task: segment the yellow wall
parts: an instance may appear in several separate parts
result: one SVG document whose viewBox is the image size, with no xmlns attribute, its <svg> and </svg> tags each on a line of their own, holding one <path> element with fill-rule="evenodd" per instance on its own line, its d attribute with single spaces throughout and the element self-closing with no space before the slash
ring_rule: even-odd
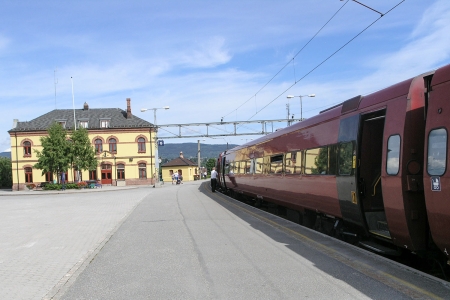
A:
<svg viewBox="0 0 450 300">
<path fill-rule="evenodd" d="M 94 140 L 98 138 L 102 139 L 103 143 L 103 150 L 109 151 L 109 146 L 108 142 L 109 138 L 115 138 L 117 142 L 117 153 L 115 154 L 104 152 L 96 156 L 100 165 L 97 168 L 97 178 L 101 179 L 101 163 L 108 163 L 112 165 L 112 184 L 115 185 L 117 181 L 117 175 L 116 164 L 121 163 L 125 164 L 125 185 L 153 184 L 153 180 L 152 175 L 156 173 L 154 168 L 155 158 L 155 144 L 153 139 L 154 133 L 150 132 L 150 128 L 122 129 L 114 129 L 108 128 L 104 130 L 93 130 L 89 131 L 89 138 L 94 148 Z M 25 167 L 33 167 L 32 174 L 33 179 L 33 183 L 37 184 L 46 181 L 44 176 L 40 170 L 33 168 L 34 164 L 38 162 L 35 150 L 42 151 L 42 147 L 40 141 L 40 137 L 47 135 L 47 131 L 38 131 L 34 132 L 13 132 L 10 134 L 11 146 L 11 155 L 13 179 L 13 190 L 25 189 Z M 146 141 L 146 153 L 138 153 L 138 149 L 137 138 L 143 136 Z M 139 179 L 139 163 L 146 163 L 147 179 Z M 29 141 L 31 144 L 31 157 L 24 156 L 23 141 Z M 74 181 L 73 171 L 69 169 L 67 179 L 70 182 Z M 82 180 L 89 180 L 89 171 L 82 171 Z M 56 174 L 52 177 L 56 180 Z"/>
<path fill-rule="evenodd" d="M 198 168 L 194 166 L 168 166 L 166 167 L 162 167 L 162 173 L 163 181 L 167 183 L 172 181 L 172 177 L 170 174 L 170 170 L 173 170 L 173 172 L 180 170 L 182 171 L 183 179 L 183 181 L 193 181 L 196 174 Z"/>
</svg>

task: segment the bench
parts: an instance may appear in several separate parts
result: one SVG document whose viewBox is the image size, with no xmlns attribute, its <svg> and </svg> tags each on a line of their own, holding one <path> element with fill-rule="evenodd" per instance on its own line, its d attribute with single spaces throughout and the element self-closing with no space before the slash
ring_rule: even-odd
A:
<svg viewBox="0 0 450 300">
<path fill-rule="evenodd" d="M 93 180 L 89 180 L 88 182 L 87 180 L 87 186 L 85 187 L 90 188 L 102 188 L 102 183 L 101 185 L 100 181 Z"/>
</svg>

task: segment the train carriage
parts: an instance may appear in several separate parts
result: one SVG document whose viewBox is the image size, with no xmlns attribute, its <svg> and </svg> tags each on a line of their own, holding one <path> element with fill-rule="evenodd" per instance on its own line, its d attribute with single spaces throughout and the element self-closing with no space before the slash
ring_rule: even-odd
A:
<svg viewBox="0 0 450 300">
<path fill-rule="evenodd" d="M 440 195 L 448 195 L 450 189 L 442 188 L 449 185 L 445 170 L 437 175 L 430 171 L 424 172 L 424 145 L 432 142 L 434 149 L 442 148 L 436 139 L 448 136 L 443 112 L 449 105 L 448 99 L 443 99 L 444 94 L 449 95 L 450 68 L 446 67 L 436 72 L 437 76 L 433 77 L 433 71 L 399 83 L 370 95 L 354 97 L 313 117 L 246 144 L 224 152 L 217 161 L 222 188 L 245 198 L 277 204 L 299 213 L 299 222 L 311 227 L 319 220 L 326 220 L 330 228 L 341 234 L 357 237 L 362 245 L 381 253 L 394 254 L 401 248 L 418 253 L 426 251 L 429 241 L 427 216 L 434 221 L 431 228 L 433 237 L 442 251 L 450 251 L 449 235 L 438 228 L 444 224 L 450 226 L 449 211 Z M 433 181 L 438 175 L 442 189 L 438 193 L 424 187 L 424 183 Z M 429 122 L 431 108 L 436 114 L 441 107 L 440 115 L 434 118 L 434 123 Z M 428 106 L 428 120 L 424 117 Z"/>
<path fill-rule="evenodd" d="M 450 156 L 448 149 L 448 131 L 450 127 L 450 64 L 437 70 L 432 78 L 431 83 L 424 87 L 428 91 L 429 97 L 427 104 L 427 116 L 425 134 L 426 139 L 425 144 L 425 169 L 423 182 L 425 192 L 426 206 L 431 234 L 434 242 L 445 255 L 450 264 L 450 177 L 450 173 L 448 169 L 448 163 Z"/>
</svg>

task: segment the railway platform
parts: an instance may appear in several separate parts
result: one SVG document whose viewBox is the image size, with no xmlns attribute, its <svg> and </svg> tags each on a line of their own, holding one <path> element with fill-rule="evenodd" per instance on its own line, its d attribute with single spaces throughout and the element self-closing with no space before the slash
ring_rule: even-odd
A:
<svg viewBox="0 0 450 300">
<path fill-rule="evenodd" d="M 207 181 L 195 181 L 177 185 L 167 185 L 161 189 L 144 188 L 116 190 L 87 194 L 81 193 L 46 195 L 31 198 L 5 197 L 0 198 L 8 212 L 3 212 L 7 217 L 18 213 L 23 230 L 17 230 L 9 237 L 17 239 L 16 248 L 11 247 L 0 263 L 0 271 L 7 265 L 9 270 L 0 272 L 0 281 L 14 299 L 304 299 L 450 299 L 450 283 L 430 276 L 326 236 L 234 200 L 222 194 L 211 192 Z M 14 286 L 15 278 L 9 278 L 17 271 L 25 283 L 33 281 L 39 292 L 24 294 L 24 283 Z M 42 209 L 53 210 L 40 220 L 29 221 L 26 214 L 34 215 Z M 49 273 L 46 261 L 50 256 L 54 265 Z M 31 225 L 37 231 L 32 239 L 28 229 Z M 36 251 L 44 239 L 47 245 Z M 5 228 L 9 220 L 5 219 L 0 224 Z M 32 266 L 29 261 L 33 252 L 35 256 Z M 44 234 L 53 221 L 49 235 Z M 22 259 L 18 250 L 25 251 Z M 39 282 L 45 276 L 49 276 L 45 281 Z M 66 237 L 63 242 L 57 240 Z"/>
</svg>

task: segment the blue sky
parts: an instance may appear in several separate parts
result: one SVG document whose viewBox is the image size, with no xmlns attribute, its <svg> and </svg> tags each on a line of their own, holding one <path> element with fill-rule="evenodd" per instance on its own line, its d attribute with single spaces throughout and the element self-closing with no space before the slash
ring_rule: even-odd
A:
<svg viewBox="0 0 450 300">
<path fill-rule="evenodd" d="M 91 108 L 126 108 L 126 98 L 131 98 L 132 113 L 153 123 L 153 112 L 140 113 L 140 108 L 170 106 L 170 110 L 157 112 L 157 124 L 209 122 L 245 120 L 286 119 L 286 95 L 316 94 L 316 98 L 303 98 L 303 117 L 311 117 L 323 109 L 360 94 L 364 95 L 419 74 L 450 63 L 450 0 L 405 1 L 380 19 L 349 44 L 310 73 L 317 66 L 361 31 L 379 18 L 379 14 L 352 1 L 320 0 L 249 1 L 245 0 L 211 1 L 134 1 L 44 1 L 16 1 L 4 0 L 0 12 L 0 94 L 3 116 L 0 122 L 0 151 L 10 149 L 9 133 L 13 120 L 28 121 L 54 109 L 72 109 L 72 76 L 74 90 L 75 108 L 81 108 L 86 101 Z M 402 0 L 360 0 L 365 4 L 382 13 L 387 12 Z M 226 142 L 239 144 L 252 137 L 227 137 L 216 139 L 206 138 L 204 143 L 217 144 Z M 291 113 L 298 119 L 300 112 L 299 99 L 289 100 Z M 318 31 L 339 9 L 337 14 L 301 52 L 297 54 Z M 196 139 L 169 139 L 166 143 L 192 142 Z"/>
</svg>

